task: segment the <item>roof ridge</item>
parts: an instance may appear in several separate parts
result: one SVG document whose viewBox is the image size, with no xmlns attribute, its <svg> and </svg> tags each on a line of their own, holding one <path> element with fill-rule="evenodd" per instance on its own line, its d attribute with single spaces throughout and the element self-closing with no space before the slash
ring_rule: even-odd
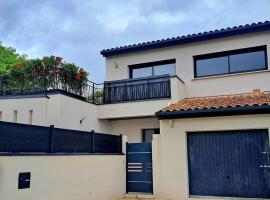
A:
<svg viewBox="0 0 270 200">
<path fill-rule="evenodd" d="M 245 92 L 247 93 L 242 93 L 230 94 L 216 95 L 204 96 L 192 97 L 184 98 L 178 101 L 178 102 L 185 99 L 194 99 L 198 98 L 196 99 L 207 98 L 222 97 L 238 96 L 245 95 L 257 95 L 252 92 Z M 270 93 L 270 91 L 266 90 L 268 91 L 262 91 L 258 94 L 266 94 Z"/>
<path fill-rule="evenodd" d="M 165 39 L 161 39 L 150 41 L 144 42 L 140 42 L 129 45 L 125 45 L 117 47 L 105 49 L 101 50 L 101 54 L 106 57 L 106 56 L 119 55 L 117 54 L 130 53 L 127 51 L 136 48 L 142 48 L 137 51 L 142 50 L 147 50 L 147 46 L 148 48 L 152 45 L 156 45 L 160 44 L 171 43 L 177 41 L 190 39 L 202 36 L 209 36 L 211 37 L 207 39 L 214 39 L 214 38 L 210 36 L 218 33 L 220 33 L 219 34 L 228 32 L 239 31 L 238 35 L 239 34 L 243 34 L 245 32 L 240 30 L 242 30 L 264 26 L 270 25 L 270 21 L 263 21 L 265 22 L 260 22 L 247 24 L 224 28 L 212 30 L 201 32 L 179 36 L 167 38 Z M 270 26 L 260 31 L 265 31 L 265 29 L 270 30 Z M 168 46 L 174 44 L 167 44 Z M 190 43 L 187 40 L 186 43 Z M 227 35 L 230 36 L 231 34 Z M 206 40 L 205 37 L 204 40 Z"/>
</svg>

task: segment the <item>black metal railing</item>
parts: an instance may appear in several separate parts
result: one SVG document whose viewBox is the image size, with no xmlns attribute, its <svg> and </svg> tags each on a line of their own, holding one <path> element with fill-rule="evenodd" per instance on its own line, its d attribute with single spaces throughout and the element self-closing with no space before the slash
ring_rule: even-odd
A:
<svg viewBox="0 0 270 200">
<path fill-rule="evenodd" d="M 104 82 L 104 100 L 103 98 L 104 103 L 113 103 L 129 101 L 138 100 L 154 99 L 161 98 L 167 98 L 171 96 L 171 93 L 170 76 L 168 75 L 164 76 L 158 76 L 142 78 L 135 79 L 131 79 L 115 81 L 108 81 Z"/>
<path fill-rule="evenodd" d="M 44 94 L 57 91 L 62 91 L 67 92 L 80 97 L 84 99 L 89 102 L 97 104 L 103 104 L 103 84 L 97 84 L 91 81 L 87 80 L 76 80 L 76 78 L 69 77 L 68 75 L 63 72 L 59 70 L 55 73 L 48 75 L 44 74 L 37 77 L 21 79 L 21 81 L 16 82 L 8 77 L 0 77 L 0 96 L 8 96 L 25 95 Z"/>
<path fill-rule="evenodd" d="M 39 77 L 39 82 L 35 79 L 31 80 L 28 79 L 23 82 L 19 84 L 12 84 L 12 82 L 5 77 L 0 77 L 0 96 L 32 95 L 37 94 L 47 94 L 58 91 L 63 91 L 77 96 L 89 102 L 96 104 L 103 104 L 116 103 L 137 100 L 155 99 L 162 98 L 166 98 L 171 97 L 171 88 L 170 77 L 169 75 L 157 76 L 133 79 L 129 79 L 113 81 L 105 81 L 104 83 L 98 84 L 88 80 L 82 81 L 75 80 L 58 73 L 54 73 L 53 75 L 47 76 L 43 76 Z"/>
</svg>

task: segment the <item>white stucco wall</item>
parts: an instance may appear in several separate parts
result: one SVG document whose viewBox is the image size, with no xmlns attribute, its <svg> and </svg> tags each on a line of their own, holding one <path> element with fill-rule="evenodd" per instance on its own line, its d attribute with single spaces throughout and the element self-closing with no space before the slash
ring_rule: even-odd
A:
<svg viewBox="0 0 270 200">
<path fill-rule="evenodd" d="M 263 90 L 270 90 L 270 72 L 266 71 L 261 73 L 254 72 L 234 75 L 219 76 L 206 78 L 194 79 L 194 67 L 193 56 L 198 55 L 231 50 L 257 46 L 263 45 L 267 45 L 268 57 L 268 66 L 270 66 L 269 56 L 270 48 L 270 32 L 255 33 L 239 36 L 230 37 L 182 45 L 158 49 L 127 54 L 109 57 L 106 60 L 106 80 L 119 80 L 128 78 L 128 65 L 171 59 L 176 59 L 176 73 L 185 83 L 185 97 L 191 97 L 215 95 L 228 94 L 235 94 L 239 93 L 250 92 L 255 88 L 260 88 Z"/>
<path fill-rule="evenodd" d="M 72 200 L 76 199 L 81 200 L 116 200 L 124 196 L 125 190 L 125 164 L 123 155 L 84 155 L 80 156 L 0 156 L 0 200 Z M 19 172 L 31 172 L 31 181 L 29 189 L 22 189 L 18 190 L 18 178 Z"/>
<path fill-rule="evenodd" d="M 1 99 L 0 100 L 0 110 L 2 113 L 2 121 L 13 122 L 13 111 L 18 110 L 18 123 L 29 124 L 29 110 L 33 110 L 33 125 L 49 126 L 53 125 L 58 128 L 70 129 L 88 131 L 94 130 L 98 132 L 114 134 L 122 134 L 128 136 L 129 142 L 141 142 L 141 133 L 142 129 L 151 128 L 159 128 L 159 121 L 154 118 L 131 119 L 115 120 L 111 120 L 99 119 L 100 115 L 105 111 L 99 106 L 95 105 L 64 95 L 57 94 L 53 95 L 49 95 L 49 99 L 44 97 L 34 98 Z M 168 105 L 168 102 L 164 100 L 164 104 L 158 104 L 163 101 L 160 102 L 156 101 L 154 107 L 153 104 L 144 102 L 117 104 L 112 104 L 104 105 L 108 113 L 112 116 L 116 114 L 122 118 L 131 116 L 129 114 L 133 112 L 139 113 L 143 116 L 143 112 L 138 110 L 138 104 L 140 104 L 145 110 L 150 108 L 152 117 L 157 110 Z M 113 114 L 112 106 L 114 106 L 118 112 Z M 80 125 L 80 119 L 84 119 L 82 123 Z M 131 107 L 127 104 L 132 104 L 132 107 Z M 127 116 L 124 115 L 125 112 Z"/>
<path fill-rule="evenodd" d="M 120 134 L 119 133 L 124 135 L 128 137 L 127 138 L 128 142 L 133 143 L 138 143 L 142 142 L 142 129 L 148 129 L 155 128 L 159 128 L 159 121 L 155 118 L 145 118 L 143 119 L 138 119 L 120 120 L 116 120 L 110 121 L 110 129 L 111 133 L 118 134 Z"/>
<path fill-rule="evenodd" d="M 104 120 L 100 120 L 98 119 L 98 115 L 97 111 L 98 107 L 99 106 L 89 103 L 69 97 L 68 97 L 64 95 L 60 95 L 60 112 L 58 116 L 59 118 L 59 125 L 57 126 L 70 129 L 72 129 L 89 131 L 92 130 L 99 131 L 107 133 L 109 133 L 109 128 L 108 121 Z M 82 123 L 80 125 L 80 119 L 84 119 Z"/>
<path fill-rule="evenodd" d="M 157 100 L 153 100 L 137 101 L 120 103 L 110 104 L 99 105 L 98 108 L 98 118 L 101 119 L 118 119 L 129 118 L 148 117 L 152 117 L 155 115 L 155 111 L 156 112 L 172 103 L 171 99 L 161 99 Z"/>
<path fill-rule="evenodd" d="M 153 158 L 154 174 L 157 181 L 154 185 L 154 194 L 156 197 L 167 198 L 173 200 L 198 199 L 196 198 L 189 198 L 188 184 L 187 151 L 187 132 L 200 131 L 216 131 L 250 129 L 270 129 L 270 114 L 265 114 L 261 115 L 251 115 L 239 116 L 217 117 L 197 118 L 183 119 L 177 119 L 173 120 L 173 127 L 169 124 L 169 120 L 162 120 L 160 124 L 161 133 L 155 141 L 159 143 L 158 148 L 153 148 L 154 160 Z M 213 199 L 221 199 L 219 198 L 210 198 Z"/>
<path fill-rule="evenodd" d="M 16 110 L 18 111 L 18 118 L 17 122 L 22 123 L 29 124 L 29 110 L 33 110 L 33 123 L 31 124 L 38 125 L 47 126 L 54 125 L 55 127 L 62 128 L 80 130 L 89 131 L 94 130 L 98 132 L 109 132 L 107 120 L 99 120 L 97 116 L 97 106 L 93 104 L 82 101 L 74 98 L 59 94 L 55 94 L 53 95 L 49 95 L 49 98 L 42 97 L 32 98 L 18 98 L 14 99 L 10 98 L 6 99 L 0 99 L 0 110 L 2 113 L 2 120 L 4 121 L 13 122 L 13 111 Z M 80 119 L 84 119 L 82 123 L 80 125 Z"/>
<path fill-rule="evenodd" d="M 0 110 L 2 113 L 2 119 L 0 120 L 4 121 L 13 122 L 13 114 L 14 110 L 18 111 L 17 117 L 18 115 L 18 123 L 23 123 L 28 124 L 29 122 L 29 110 L 33 110 L 33 124 L 40 125 L 48 125 L 47 114 L 48 108 L 49 102 L 48 104 L 48 99 L 44 98 L 26 98 L 22 99 L 0 99 Z"/>
</svg>

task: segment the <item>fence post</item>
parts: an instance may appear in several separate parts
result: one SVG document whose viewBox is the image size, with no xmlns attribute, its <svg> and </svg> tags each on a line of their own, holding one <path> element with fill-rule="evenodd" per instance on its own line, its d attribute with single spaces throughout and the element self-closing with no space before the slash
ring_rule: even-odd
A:
<svg viewBox="0 0 270 200">
<path fill-rule="evenodd" d="M 53 153 L 53 142 L 52 137 L 53 139 L 53 133 L 54 125 L 50 125 L 50 130 L 49 128 L 50 136 L 50 152 L 48 153 Z"/>
<path fill-rule="evenodd" d="M 92 146 L 91 153 L 95 153 L 95 149 L 94 144 L 95 146 L 95 140 L 94 142 L 95 138 L 94 140 L 95 134 L 94 130 L 91 130 L 92 136 L 92 141 L 91 142 Z"/>
<path fill-rule="evenodd" d="M 127 82 L 125 82 L 124 87 L 124 100 L 128 100 L 128 89 Z"/>
<path fill-rule="evenodd" d="M 147 79 L 147 97 L 149 100 L 150 96 L 150 90 L 149 79 Z"/>
<path fill-rule="evenodd" d="M 126 135 L 122 135 L 122 148 L 121 146 L 122 150 L 122 152 L 120 153 L 125 154 L 127 153 L 127 147 L 128 139 Z"/>
<path fill-rule="evenodd" d="M 0 96 L 4 95 L 3 94 L 3 86 L 4 82 L 3 84 L 4 79 L 2 75 L 0 78 L 1 83 L 1 87 L 0 85 L 1 89 Z"/>
<path fill-rule="evenodd" d="M 119 152 L 119 153 L 123 153 L 123 135 L 121 133 L 119 140 L 120 138 L 120 144 L 119 149 L 120 147 Z"/>
<path fill-rule="evenodd" d="M 95 100 L 95 84 L 93 82 L 92 85 L 93 89 L 92 87 L 93 92 L 93 96 L 92 101 L 94 104 Z"/>
</svg>

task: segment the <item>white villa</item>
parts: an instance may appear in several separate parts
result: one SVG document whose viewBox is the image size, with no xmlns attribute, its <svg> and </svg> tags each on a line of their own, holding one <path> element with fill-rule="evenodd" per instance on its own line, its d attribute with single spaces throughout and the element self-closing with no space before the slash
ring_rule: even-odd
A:
<svg viewBox="0 0 270 200">
<path fill-rule="evenodd" d="M 124 184 L 122 188 L 117 187 L 122 194 L 146 193 L 158 198 L 175 200 L 239 198 L 270 199 L 270 149 L 269 140 L 270 118 L 270 54 L 270 22 L 265 22 L 224 29 L 109 49 L 100 51 L 106 62 L 106 80 L 102 85 L 89 83 L 89 89 L 81 96 L 59 89 L 33 94 L 4 95 L 0 97 L 0 117 L 2 121 L 47 126 L 53 125 L 60 128 L 117 134 L 121 134 L 127 137 L 127 146 L 123 176 L 119 184 Z M 145 157 L 131 157 L 137 153 L 133 148 L 138 148 Z M 94 95 L 96 91 L 102 91 L 102 99 L 96 100 Z M 92 97 L 86 96 L 91 93 Z"/>
</svg>

